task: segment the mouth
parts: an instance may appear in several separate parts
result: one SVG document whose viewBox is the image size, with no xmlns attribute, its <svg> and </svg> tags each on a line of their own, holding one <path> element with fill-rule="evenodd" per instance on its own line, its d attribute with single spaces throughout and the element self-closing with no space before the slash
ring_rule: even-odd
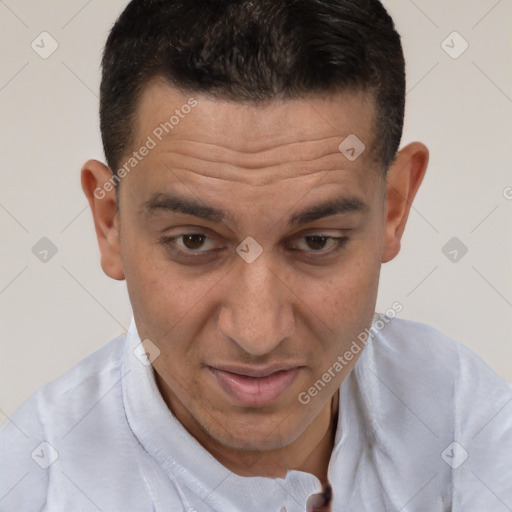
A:
<svg viewBox="0 0 512 512">
<path fill-rule="evenodd" d="M 209 366 L 208 369 L 215 378 L 217 382 L 226 394 L 239 405 L 250 407 L 262 407 L 273 403 L 289 389 L 296 378 L 301 368 L 296 366 L 287 368 L 270 368 L 258 370 L 253 369 L 217 368 Z"/>
</svg>

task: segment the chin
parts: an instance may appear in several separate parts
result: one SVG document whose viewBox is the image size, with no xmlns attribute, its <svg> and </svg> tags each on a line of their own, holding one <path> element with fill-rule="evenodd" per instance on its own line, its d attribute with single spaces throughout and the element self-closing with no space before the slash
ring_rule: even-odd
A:
<svg viewBox="0 0 512 512">
<path fill-rule="evenodd" d="M 259 421 L 253 418 L 235 423 L 230 420 L 224 424 L 224 428 L 219 428 L 219 423 L 215 422 L 213 429 L 209 428 L 207 431 L 209 435 L 215 439 L 221 444 L 229 448 L 247 451 L 248 450 L 266 451 L 277 450 L 289 445 L 303 433 L 303 429 L 296 427 L 296 431 L 290 426 L 288 422 L 290 418 L 286 415 L 280 415 L 278 418 L 266 421 Z M 298 425 L 303 425 L 305 422 L 298 422 Z"/>
</svg>

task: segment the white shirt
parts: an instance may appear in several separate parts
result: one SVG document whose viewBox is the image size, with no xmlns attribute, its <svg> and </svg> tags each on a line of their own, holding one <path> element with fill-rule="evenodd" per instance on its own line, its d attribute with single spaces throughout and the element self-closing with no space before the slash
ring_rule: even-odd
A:
<svg viewBox="0 0 512 512">
<path fill-rule="evenodd" d="M 148 359 L 141 361 L 133 354 L 141 345 L 133 318 L 127 335 L 116 338 L 31 396 L 0 429 L 0 511 L 105 512 L 304 512 L 308 497 L 321 491 L 320 481 L 312 474 L 290 469 L 285 478 L 241 477 L 229 471 L 196 441 L 173 416 L 159 393 Z M 336 512 L 379 512 L 512 511 L 512 388 L 471 351 L 426 325 L 388 317 L 385 327 L 366 344 L 357 363 L 340 388 L 338 424 L 328 474 L 333 492 L 332 510 Z"/>
</svg>

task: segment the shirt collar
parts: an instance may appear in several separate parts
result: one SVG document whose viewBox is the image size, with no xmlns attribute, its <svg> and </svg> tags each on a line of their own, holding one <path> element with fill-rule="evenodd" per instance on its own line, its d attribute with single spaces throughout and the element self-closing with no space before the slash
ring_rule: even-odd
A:
<svg viewBox="0 0 512 512">
<path fill-rule="evenodd" d="M 174 416 L 165 403 L 156 384 L 152 367 L 142 347 L 133 316 L 132 317 L 124 349 L 122 365 L 123 385 L 123 401 L 127 419 L 131 429 L 143 447 L 164 470 L 172 480 L 178 481 L 180 486 L 186 486 L 215 510 L 230 510 L 235 503 L 239 510 L 249 511 L 274 510 L 279 502 L 290 511 L 299 505 L 303 508 L 309 496 L 322 491 L 322 484 L 314 474 L 296 470 L 289 470 L 284 478 L 250 477 L 240 476 L 230 471 L 212 456 L 182 425 Z M 342 438 L 340 416 L 341 408 L 339 405 L 334 455 Z M 331 482 L 332 458 L 328 472 L 328 477 Z"/>
</svg>

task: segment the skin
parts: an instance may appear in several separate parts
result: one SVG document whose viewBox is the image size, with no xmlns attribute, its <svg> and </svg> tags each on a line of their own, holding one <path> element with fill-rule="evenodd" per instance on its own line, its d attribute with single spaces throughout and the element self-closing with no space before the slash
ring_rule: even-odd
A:
<svg viewBox="0 0 512 512">
<path fill-rule="evenodd" d="M 364 329 L 370 327 L 374 315 L 381 264 L 397 256 L 410 208 L 428 164 L 428 149 L 416 141 L 401 149 L 386 179 L 371 153 L 374 114 L 372 98 L 363 93 L 338 92 L 251 106 L 195 94 L 185 94 L 156 79 L 146 87 L 138 103 L 134 150 L 140 147 L 156 127 L 193 96 L 198 103 L 121 182 L 118 211 L 114 190 L 99 199 L 93 193 L 113 175 L 105 164 L 91 159 L 82 168 L 82 186 L 92 210 L 104 272 L 113 279 L 125 279 L 141 340 L 150 339 L 162 352 L 153 362 L 159 389 L 169 408 L 188 431 L 220 462 L 238 475 L 284 477 L 288 468 L 310 472 L 325 482 L 335 433 L 339 387 L 357 361 L 361 351 L 306 405 L 297 398 L 328 370 Z M 263 366 L 275 363 L 292 363 L 301 368 L 291 387 L 271 405 L 242 408 L 224 392 L 206 366 L 229 364 Z M 142 205 L 157 192 L 171 192 L 227 212 L 231 218 L 222 222 L 160 209 L 147 213 Z M 327 216 L 304 224 L 289 226 L 290 217 L 306 208 L 340 196 L 359 198 L 365 209 Z M 349 161 L 337 148 L 347 135 L 355 133 L 367 148 L 355 161 Z M 254 238 L 264 251 L 253 263 L 247 263 L 234 250 L 248 236 Z M 191 233 L 206 234 L 187 246 L 183 237 L 166 246 L 161 238 Z M 348 238 L 338 251 L 334 240 L 304 238 L 319 235 Z"/>
</svg>

